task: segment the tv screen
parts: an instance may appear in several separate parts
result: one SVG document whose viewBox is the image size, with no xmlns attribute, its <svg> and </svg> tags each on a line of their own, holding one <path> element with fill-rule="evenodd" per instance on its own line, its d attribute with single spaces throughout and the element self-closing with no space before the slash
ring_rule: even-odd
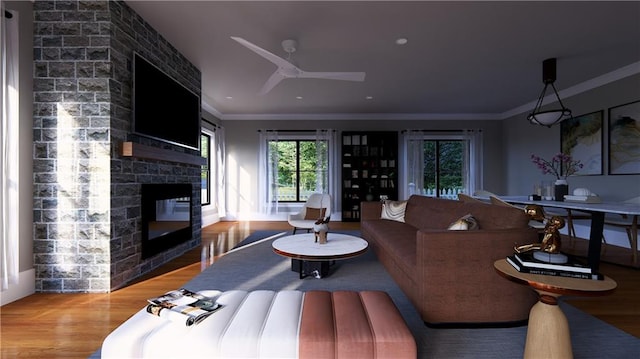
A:
<svg viewBox="0 0 640 359">
<path fill-rule="evenodd" d="M 133 69 L 133 132 L 137 134 L 197 150 L 199 148 L 200 136 L 201 105 L 199 96 L 189 90 L 138 54 L 134 52 Z"/>
</svg>

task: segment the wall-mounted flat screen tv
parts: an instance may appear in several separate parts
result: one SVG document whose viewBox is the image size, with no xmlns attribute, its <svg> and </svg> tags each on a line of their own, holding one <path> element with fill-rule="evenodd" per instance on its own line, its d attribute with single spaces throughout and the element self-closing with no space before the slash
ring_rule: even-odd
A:
<svg viewBox="0 0 640 359">
<path fill-rule="evenodd" d="M 134 53 L 133 66 L 133 132 L 140 135 L 171 143 L 177 145 L 194 149 L 199 149 L 200 135 L 201 105 L 199 96 L 185 87 L 137 53 Z"/>
</svg>

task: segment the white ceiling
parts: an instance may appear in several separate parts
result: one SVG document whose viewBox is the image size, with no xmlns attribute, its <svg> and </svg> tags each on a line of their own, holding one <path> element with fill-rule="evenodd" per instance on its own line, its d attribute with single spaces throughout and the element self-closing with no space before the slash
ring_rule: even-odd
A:
<svg viewBox="0 0 640 359">
<path fill-rule="evenodd" d="M 570 2 L 400 1 L 125 1 L 202 71 L 202 98 L 205 108 L 224 119 L 273 119 L 360 118 L 365 119 L 440 118 L 444 119 L 503 118 L 531 110 L 542 89 L 542 60 L 557 57 L 557 87 L 563 98 L 597 85 L 640 72 L 640 1 L 613 2 L 607 1 Z M 277 67 L 233 40 L 229 36 L 241 37 L 282 57 L 287 57 L 280 43 L 286 39 L 298 40 L 298 48 L 292 57 L 294 64 L 307 71 L 365 71 L 365 82 L 354 82 L 313 79 L 286 79 L 262 97 L 258 92 Z M 394 41 L 400 37 L 408 38 L 408 44 L 399 47 Z"/>
</svg>

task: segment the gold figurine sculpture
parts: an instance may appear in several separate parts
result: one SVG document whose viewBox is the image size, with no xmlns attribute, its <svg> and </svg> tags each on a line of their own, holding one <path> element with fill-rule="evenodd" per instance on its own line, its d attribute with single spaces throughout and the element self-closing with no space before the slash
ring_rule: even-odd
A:
<svg viewBox="0 0 640 359">
<path fill-rule="evenodd" d="M 525 208 L 525 213 L 529 215 L 531 219 L 536 221 L 543 222 L 546 218 L 543 208 L 539 205 L 527 205 Z"/>
<path fill-rule="evenodd" d="M 516 253 L 521 253 L 533 250 L 538 250 L 553 254 L 560 253 L 561 245 L 561 239 L 559 229 L 563 228 L 565 224 L 563 217 L 553 216 L 547 222 L 544 231 L 542 242 L 515 247 Z"/>
</svg>

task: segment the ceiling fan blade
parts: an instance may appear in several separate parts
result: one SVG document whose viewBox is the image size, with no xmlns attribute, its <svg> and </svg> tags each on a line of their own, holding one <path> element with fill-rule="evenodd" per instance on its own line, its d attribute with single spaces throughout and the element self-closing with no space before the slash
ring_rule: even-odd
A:
<svg viewBox="0 0 640 359">
<path fill-rule="evenodd" d="M 273 63 L 279 67 L 286 69 L 299 70 L 295 66 L 286 60 L 246 40 L 242 38 L 238 37 L 231 36 L 231 38 L 269 61 Z"/>
<path fill-rule="evenodd" d="M 297 77 L 300 78 L 306 78 L 327 79 L 334 80 L 357 81 L 364 81 L 366 73 L 364 72 L 315 72 L 301 71 Z"/>
<path fill-rule="evenodd" d="M 282 74 L 279 70 L 276 70 L 269 78 L 263 86 L 261 90 L 259 92 L 260 95 L 263 95 L 267 93 L 283 80 L 283 79 L 288 78 Z"/>
</svg>

